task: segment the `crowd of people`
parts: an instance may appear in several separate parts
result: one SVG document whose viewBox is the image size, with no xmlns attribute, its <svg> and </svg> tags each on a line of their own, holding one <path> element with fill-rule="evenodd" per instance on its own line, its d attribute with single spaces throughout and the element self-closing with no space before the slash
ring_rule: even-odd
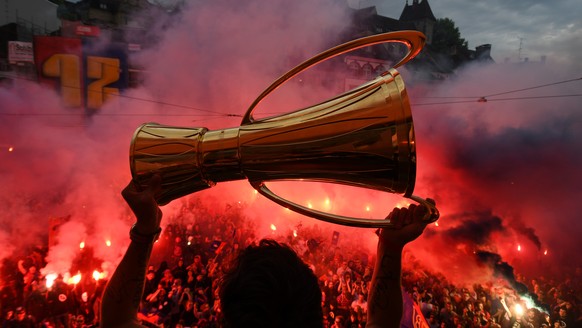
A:
<svg viewBox="0 0 582 328">
<path fill-rule="evenodd" d="M 233 258 L 246 246 L 257 242 L 255 221 L 246 219 L 241 208 L 232 205 L 221 215 L 209 214 L 201 202 L 194 198 L 182 204 L 182 210 L 172 217 L 165 218 L 168 222 L 154 248 L 147 272 L 145 286 L 139 309 L 138 318 L 145 326 L 182 327 L 218 327 L 222 315 L 217 287 L 223 273 Z M 527 281 L 524 277 L 519 278 L 537 299 L 537 308 L 528 302 L 509 285 L 487 282 L 470 286 L 457 286 L 443 275 L 432 271 L 408 254 L 404 266 L 402 280 L 408 306 L 415 302 L 430 328 L 443 327 L 581 327 L 580 273 L 571 279 L 553 280 L 541 277 Z M 28 256 L 20 259 L 5 259 L 2 268 L 2 288 L 0 296 L 1 327 L 97 327 L 100 321 L 99 310 L 106 280 L 94 280 L 88 272 L 80 282 L 71 285 L 60 275 L 50 285 L 40 272 L 45 264 L 46 251 L 40 248 L 33 248 Z M 373 270 L 372 256 L 356 245 L 338 242 L 337 235 L 312 227 L 299 227 L 271 237 L 292 247 L 311 268 L 318 278 L 322 293 L 322 306 L 325 328 L 366 327 L 367 302 Z M 402 325 L 408 326 L 407 320 L 403 320 Z M 405 317 L 411 315 L 405 311 Z"/>
</svg>

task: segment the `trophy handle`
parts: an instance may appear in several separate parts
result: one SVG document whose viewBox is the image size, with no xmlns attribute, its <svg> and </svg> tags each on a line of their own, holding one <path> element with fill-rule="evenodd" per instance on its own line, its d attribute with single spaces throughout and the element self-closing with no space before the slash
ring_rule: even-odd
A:
<svg viewBox="0 0 582 328">
<path fill-rule="evenodd" d="M 268 95 L 280 86 L 298 74 L 315 65 L 332 58 L 345 53 L 368 46 L 389 42 L 397 42 L 405 44 L 408 48 L 408 53 L 396 64 L 392 67 L 396 68 L 406 63 L 415 57 L 422 49 L 424 45 L 426 37 L 423 33 L 416 31 L 397 31 L 374 35 L 350 41 L 327 50 L 305 61 L 286 73 L 280 77 L 261 93 L 251 105 L 243 118 L 241 125 L 252 123 L 254 120 L 252 113 L 258 104 Z"/>
<path fill-rule="evenodd" d="M 251 185 L 261 194 L 267 198 L 282 206 L 304 215 L 328 222 L 347 226 L 367 228 L 385 228 L 394 227 L 394 225 L 391 221 L 384 220 L 357 218 L 338 215 L 315 210 L 308 208 L 287 200 L 275 194 L 261 181 L 250 181 Z M 430 202 L 418 196 L 412 195 L 409 198 L 419 203 L 427 208 L 428 210 L 423 219 L 425 222 L 430 223 L 435 222 L 440 216 L 438 209 Z"/>
<path fill-rule="evenodd" d="M 397 42 L 405 44 L 408 48 L 408 52 L 394 67 L 398 67 L 406 63 L 416 56 L 421 51 L 425 41 L 425 36 L 421 32 L 415 31 L 397 31 L 365 37 L 342 44 L 321 53 L 302 63 L 283 75 L 275 81 L 266 89 L 258 97 L 251 105 L 242 119 L 241 126 L 253 123 L 255 121 L 252 114 L 258 104 L 268 95 L 284 83 L 293 77 L 311 67 L 324 61 L 345 53 L 368 46 L 389 42 Z M 349 226 L 369 228 L 373 228 L 394 227 L 394 224 L 386 220 L 382 220 L 358 218 L 343 216 L 319 211 L 308 208 L 287 200 L 275 194 L 265 185 L 264 181 L 249 181 L 253 188 L 267 198 L 282 206 L 304 215 L 328 222 Z M 417 196 L 413 195 L 408 198 L 420 203 L 428 209 L 427 213 L 423 219 L 428 223 L 436 221 L 439 217 L 439 213 L 435 206 L 426 200 Z"/>
</svg>

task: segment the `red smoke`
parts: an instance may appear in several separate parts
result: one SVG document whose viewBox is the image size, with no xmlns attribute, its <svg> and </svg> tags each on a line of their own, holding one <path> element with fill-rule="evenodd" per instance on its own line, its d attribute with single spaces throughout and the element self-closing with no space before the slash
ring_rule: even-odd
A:
<svg viewBox="0 0 582 328">
<path fill-rule="evenodd" d="M 327 48 L 348 25 L 341 7 L 312 2 L 273 1 L 265 2 L 215 1 L 210 4 L 193 5 L 159 35 L 161 42 L 155 49 L 145 50 L 132 60 L 141 62 L 147 72 L 143 87 L 130 90 L 117 102 L 109 103 L 89 119 L 73 109 L 62 108 L 55 91 L 43 89 L 35 83 L 17 80 L 14 86 L 1 89 L 0 154 L 0 199 L 5 208 L 1 217 L 0 241 L 4 245 L 1 257 L 17 256 L 27 247 L 46 242 L 49 218 L 71 216 L 70 221 L 60 227 L 57 244 L 50 249 L 46 272 L 67 273 L 82 241 L 93 247 L 95 256 L 103 261 L 102 270 L 110 271 L 126 248 L 129 226 L 134 221 L 118 193 L 129 180 L 128 151 L 132 132 L 143 122 L 219 129 L 238 126 L 240 118 L 224 114 L 242 115 L 257 95 L 275 79 L 295 65 Z M 408 87 L 414 115 L 419 161 L 415 194 L 435 198 L 442 215 L 438 227 L 432 224 L 423 236 L 407 248 L 424 263 L 460 282 L 478 281 L 488 276 L 473 252 L 484 251 L 500 254 L 504 261 L 527 273 L 560 271 L 566 263 L 570 269 L 582 265 L 578 250 L 582 248 L 576 232 L 582 231 L 579 216 L 581 194 L 582 132 L 579 98 L 549 98 L 494 101 L 500 98 L 571 94 L 581 89 L 578 82 L 489 98 L 485 104 L 476 101 L 479 97 L 573 78 L 566 66 L 497 64 L 467 68 L 445 82 L 423 86 L 405 67 L 400 70 Z M 374 249 L 375 237 L 371 230 L 335 226 L 289 212 L 256 194 L 246 181 L 224 183 L 193 196 L 219 214 L 230 204 L 245 203 L 247 215 L 257 220 L 257 236 L 270 236 L 272 223 L 282 232 L 300 224 L 317 225 L 330 237 L 333 230 L 341 231 L 340 245 L 358 244 L 370 251 Z M 289 197 L 317 208 L 357 216 L 384 217 L 402 198 L 359 189 L 347 189 L 318 184 L 308 188 L 281 186 Z M 163 207 L 166 220 L 174 215 L 182 199 Z M 428 97 L 474 97 L 472 103 L 452 104 L 450 99 Z M 312 96 L 293 92 L 293 101 Z M 518 255 L 516 245 L 521 244 L 524 250 Z M 174 104 L 191 108 L 164 105 L 160 103 Z"/>
<path fill-rule="evenodd" d="M 576 94 L 581 82 L 576 82 L 488 97 L 487 103 L 477 102 L 478 97 L 543 85 L 570 79 L 571 75 L 567 68 L 536 64 L 525 65 L 509 64 L 470 67 L 462 71 L 457 77 L 430 89 L 426 94 L 411 93 L 412 102 L 419 104 L 414 109 L 419 146 L 420 170 L 427 173 L 417 185 L 430 187 L 445 213 L 440 221 L 443 231 L 436 231 L 433 238 L 424 238 L 428 246 L 434 239 L 442 239 L 445 245 L 454 245 L 459 242 L 459 238 L 451 238 L 450 232 L 465 229 L 472 224 L 476 225 L 464 235 L 472 248 L 481 248 L 501 254 L 503 258 L 523 272 L 531 274 L 542 272 L 558 273 L 565 269 L 563 265 L 579 267 L 582 259 L 576 250 L 582 245 L 573 232 L 581 229 L 577 213 L 580 207 L 575 200 L 580 197 L 581 172 L 577 169 L 581 161 L 580 124 L 579 97 L 554 98 L 548 96 Z M 473 97 L 473 103 L 450 104 L 460 99 L 427 97 Z M 494 230 L 485 228 L 494 216 L 501 220 Z M 520 243 L 525 250 L 518 254 L 514 251 Z M 543 253 L 545 248 L 550 250 L 546 257 Z M 447 258 L 450 249 L 441 255 Z M 442 104 L 420 105 L 429 102 Z M 528 97 L 540 97 L 533 99 L 522 99 Z"/>
</svg>

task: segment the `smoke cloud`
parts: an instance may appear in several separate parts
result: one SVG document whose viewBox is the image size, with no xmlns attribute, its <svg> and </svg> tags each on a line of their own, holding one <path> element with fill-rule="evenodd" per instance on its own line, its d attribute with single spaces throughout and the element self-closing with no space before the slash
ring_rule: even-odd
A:
<svg viewBox="0 0 582 328">
<path fill-rule="evenodd" d="M 412 89 L 411 95 L 418 137 L 421 178 L 417 185 L 427 187 L 441 205 L 444 214 L 437 227 L 431 227 L 434 233 L 425 234 L 422 242 L 428 252 L 433 241 L 441 240 L 443 248 L 450 241 L 454 245 L 465 239 L 474 248 L 482 247 L 483 241 L 487 240 L 488 250 L 498 254 L 522 273 L 546 272 L 559 273 L 569 261 L 575 268 L 581 265 L 581 258 L 575 251 L 582 246 L 570 231 L 579 231 L 581 227 L 576 217 L 579 206 L 573 200 L 580 196 L 579 183 L 582 177 L 576 168 L 581 162 L 580 125 L 579 97 L 553 97 L 560 95 L 574 95 L 579 93 L 580 81 L 559 83 L 573 78 L 567 67 L 545 65 L 498 64 L 483 66 L 474 65 L 466 68 L 453 78 L 436 86 Z M 448 250 L 439 253 L 439 258 L 452 257 L 452 262 L 459 263 L 456 252 Z M 470 221 L 465 213 L 472 213 L 477 217 L 487 212 L 488 219 L 478 218 Z M 487 102 L 477 102 L 482 96 Z"/>
<path fill-rule="evenodd" d="M 104 270 L 111 271 L 127 246 L 127 232 L 134 219 L 118 194 L 129 180 L 128 151 L 131 135 L 141 123 L 154 121 L 163 124 L 221 129 L 240 125 L 240 118 L 256 96 L 275 79 L 304 60 L 336 44 L 348 23 L 345 8 L 334 1 L 313 3 L 290 1 L 246 2 L 221 0 L 208 3 L 190 1 L 188 8 L 154 35 L 161 40 L 158 47 L 141 51 L 133 59 L 145 69 L 144 85 L 130 90 L 89 117 L 75 109 L 63 108 L 58 94 L 31 82 L 17 80 L 12 87 L 0 88 L 0 147 L 0 184 L 0 200 L 5 207 L 0 218 L 0 240 L 5 246 L 0 257 L 19 256 L 29 248 L 48 242 L 50 219 L 69 217 L 60 225 L 49 254 L 46 272 L 66 273 L 70 268 L 82 242 L 91 245 Z M 496 96 L 489 95 L 571 79 L 569 68 L 546 65 L 526 66 L 499 64 L 467 67 L 444 82 L 430 85 L 417 80 L 405 66 L 400 70 L 408 87 L 413 112 L 419 161 L 415 194 L 435 199 L 443 217 L 407 249 L 429 267 L 459 281 L 468 283 L 487 279 L 492 269 L 484 269 L 475 255 L 477 251 L 495 253 L 522 273 L 560 272 L 566 262 L 570 268 L 582 266 L 581 242 L 574 233 L 581 230 L 577 200 L 581 198 L 582 131 L 578 97 L 552 97 L 579 92 L 580 81 Z M 245 181 L 224 183 L 163 207 L 165 221 L 177 214 L 182 201 L 197 200 L 215 214 L 224 213 L 231 204 L 243 204 L 246 215 L 256 221 L 257 236 L 272 235 L 271 223 L 283 232 L 300 224 L 315 226 L 331 238 L 332 231 L 340 231 L 339 246 L 357 245 L 373 253 L 376 240 L 372 230 L 336 226 L 292 213 L 257 195 Z M 317 183 L 299 188 L 286 184 L 276 185 L 290 197 L 318 209 L 361 217 L 384 218 L 393 206 L 406 204 L 402 197 Z M 310 99 L 311 95 L 292 92 L 281 106 Z M 465 97 L 475 101 L 456 103 L 448 97 Z M 488 102 L 476 102 L 482 96 Z"/>
</svg>

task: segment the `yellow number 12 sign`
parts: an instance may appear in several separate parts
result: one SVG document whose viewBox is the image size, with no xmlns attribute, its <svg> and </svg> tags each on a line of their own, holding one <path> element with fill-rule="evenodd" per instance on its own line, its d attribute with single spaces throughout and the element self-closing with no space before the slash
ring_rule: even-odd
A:
<svg viewBox="0 0 582 328">
<path fill-rule="evenodd" d="M 103 103 L 119 94 L 120 90 L 119 86 L 125 87 L 122 77 L 123 70 L 120 59 L 115 57 L 94 56 L 90 55 L 83 56 L 81 52 L 82 46 L 79 39 L 52 37 L 37 37 L 35 41 L 35 57 L 41 81 L 52 85 L 60 92 L 64 105 L 68 107 L 85 107 L 89 109 L 98 109 L 102 107 Z"/>
</svg>

